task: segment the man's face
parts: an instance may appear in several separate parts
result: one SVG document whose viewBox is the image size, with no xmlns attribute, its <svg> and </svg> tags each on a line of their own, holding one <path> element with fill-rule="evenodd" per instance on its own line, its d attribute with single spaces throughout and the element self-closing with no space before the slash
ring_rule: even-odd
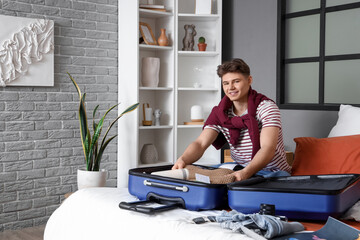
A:
<svg viewBox="0 0 360 240">
<path fill-rule="evenodd" d="M 252 77 L 250 76 L 244 76 L 243 74 L 239 73 L 227 73 L 223 75 L 222 79 L 222 83 L 223 89 L 227 97 L 232 101 L 247 101 L 247 95 L 252 82 Z"/>
</svg>

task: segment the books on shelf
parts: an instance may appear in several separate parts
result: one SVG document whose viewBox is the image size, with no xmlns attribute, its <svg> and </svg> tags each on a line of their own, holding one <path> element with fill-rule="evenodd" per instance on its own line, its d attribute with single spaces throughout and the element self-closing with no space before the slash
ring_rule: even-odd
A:
<svg viewBox="0 0 360 240">
<path fill-rule="evenodd" d="M 160 11 L 166 11 L 166 10 L 164 5 L 150 4 L 140 4 L 139 7 L 143 9 L 151 10 Z"/>
</svg>

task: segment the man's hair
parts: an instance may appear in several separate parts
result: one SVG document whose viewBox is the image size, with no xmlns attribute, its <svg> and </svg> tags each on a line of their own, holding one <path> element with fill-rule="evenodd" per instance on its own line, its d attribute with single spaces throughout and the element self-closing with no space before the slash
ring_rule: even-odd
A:
<svg viewBox="0 0 360 240">
<path fill-rule="evenodd" d="M 243 74 L 246 77 L 250 75 L 250 70 L 249 66 L 241 59 L 237 58 L 230 61 L 224 63 L 218 66 L 217 73 L 220 78 L 221 78 L 227 73 L 234 73 L 234 72 Z"/>
</svg>

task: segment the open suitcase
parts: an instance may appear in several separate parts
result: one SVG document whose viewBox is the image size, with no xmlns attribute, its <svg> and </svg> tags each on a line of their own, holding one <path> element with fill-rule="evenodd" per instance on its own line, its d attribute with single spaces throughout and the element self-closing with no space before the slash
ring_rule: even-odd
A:
<svg viewBox="0 0 360 240">
<path fill-rule="evenodd" d="M 343 213 L 360 199 L 360 174 L 297 176 L 273 178 L 254 177 L 246 180 L 229 184 L 211 184 L 159 176 L 150 174 L 156 171 L 170 170 L 172 165 L 161 166 L 142 168 L 137 168 L 129 170 L 129 192 L 140 199 L 140 201 L 128 203 L 122 201 L 119 205 L 121 208 L 150 214 L 179 207 L 190 210 L 233 209 L 246 214 L 251 213 L 259 213 L 261 205 L 275 205 L 275 215 L 284 216 L 290 219 L 325 220 L 330 216 L 337 217 Z M 153 207 L 152 203 L 160 203 L 160 207 Z M 204 168 L 208 167 L 200 166 Z"/>
<path fill-rule="evenodd" d="M 157 171 L 170 170 L 173 165 L 163 166 L 129 169 L 129 179 L 128 188 L 130 193 L 140 199 L 140 201 L 128 203 L 122 202 L 119 204 L 120 208 L 151 214 L 151 213 L 163 211 L 178 207 L 179 207 L 191 210 L 200 210 L 219 209 L 227 207 L 227 186 L 224 184 L 211 184 L 200 182 L 184 180 L 160 176 L 149 174 Z M 162 204 L 160 207 L 152 207 L 151 202 Z M 211 168 L 202 166 L 200 167 L 212 169 Z"/>
<path fill-rule="evenodd" d="M 343 213 L 360 199 L 360 175 L 356 174 L 345 174 L 341 175 L 295 176 L 265 179 L 261 177 L 233 183 L 228 185 L 228 201 L 231 208 L 243 213 L 252 213 L 259 212 L 259 204 L 268 204 L 275 205 L 276 215 L 282 215 L 292 219 L 325 220 L 328 216 L 337 217 Z"/>
</svg>

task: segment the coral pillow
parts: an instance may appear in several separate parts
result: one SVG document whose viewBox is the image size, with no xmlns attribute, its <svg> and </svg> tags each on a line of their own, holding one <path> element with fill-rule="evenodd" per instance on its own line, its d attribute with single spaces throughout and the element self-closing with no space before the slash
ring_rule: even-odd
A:
<svg viewBox="0 0 360 240">
<path fill-rule="evenodd" d="M 360 174 L 360 135 L 352 135 L 348 136 L 325 138 L 320 139 L 311 137 L 305 137 L 295 138 L 296 146 L 294 163 L 292 169 L 292 175 L 308 175 L 331 174 L 336 174 L 355 173 Z"/>
</svg>

